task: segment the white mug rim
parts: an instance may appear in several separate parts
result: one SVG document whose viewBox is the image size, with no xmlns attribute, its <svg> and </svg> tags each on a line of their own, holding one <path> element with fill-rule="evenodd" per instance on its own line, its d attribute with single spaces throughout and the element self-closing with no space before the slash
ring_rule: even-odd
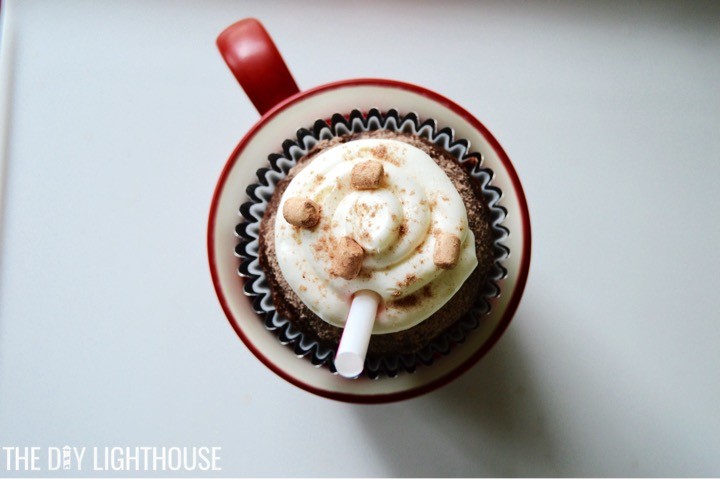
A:
<svg viewBox="0 0 720 479">
<path fill-rule="evenodd" d="M 464 373 L 485 355 L 501 337 L 514 315 L 523 293 L 529 271 L 531 240 L 529 213 L 525 196 L 518 176 L 509 158 L 499 143 L 484 125 L 463 108 L 450 100 L 428 89 L 408 83 L 392 80 L 369 78 L 339 81 L 323 85 L 293 95 L 266 112 L 238 144 L 226 162 L 215 189 L 210 207 L 207 236 L 208 257 L 212 281 L 222 308 L 229 322 L 242 341 L 257 358 L 277 374 L 296 386 L 318 395 L 342 401 L 360 403 L 381 403 L 411 398 L 441 387 Z M 502 317 L 492 334 L 474 354 L 464 362 L 434 381 L 410 389 L 384 394 L 350 394 L 316 386 L 301 380 L 279 366 L 253 343 L 243 330 L 228 302 L 227 294 L 218 272 L 215 247 L 215 236 L 219 199 L 227 185 L 228 175 L 248 143 L 269 121 L 296 103 L 316 95 L 339 89 L 365 85 L 408 90 L 436 102 L 460 116 L 481 134 L 495 152 L 502 163 L 517 198 L 521 226 L 522 246 L 517 279 L 511 297 Z"/>
</svg>

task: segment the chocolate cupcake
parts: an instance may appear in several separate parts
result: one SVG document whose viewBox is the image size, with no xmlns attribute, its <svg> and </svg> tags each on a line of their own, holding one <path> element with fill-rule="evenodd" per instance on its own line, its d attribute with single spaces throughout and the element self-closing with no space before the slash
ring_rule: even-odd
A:
<svg viewBox="0 0 720 479">
<path fill-rule="evenodd" d="M 353 292 L 371 288 L 384 299 L 369 344 L 365 371 L 368 376 L 395 375 L 401 370 L 412 372 L 419 363 L 429 364 L 468 334 L 488 307 L 486 299 L 499 291 L 493 282 L 505 274 L 500 262 L 508 252 L 500 243 L 506 232 L 500 225 L 505 212 L 493 204 L 501 196 L 489 183 L 492 173 L 481 168 L 479 156 L 469 154 L 467 142 L 453 140 L 451 129 L 437 130 L 433 121 L 419 122 L 413 114 L 401 118 L 394 110 L 384 114 L 372 110 L 366 116 L 354 111 L 347 119 L 336 114 L 330 123 L 318 121 L 312 130 L 299 130 L 298 141 L 283 144 L 284 155 L 270 155 L 270 168 L 258 171 L 259 184 L 247 189 L 252 200 L 240 209 L 246 220 L 236 230 L 242 239 L 237 251 L 245 260 L 239 269 L 249 280 L 244 290 L 255 297 L 255 310 L 265 317 L 267 327 L 277 332 L 280 340 L 294 346 L 295 352 L 333 370 L 331 359 L 339 342 Z M 250 264 L 256 260 L 259 267 L 251 271 Z"/>
</svg>

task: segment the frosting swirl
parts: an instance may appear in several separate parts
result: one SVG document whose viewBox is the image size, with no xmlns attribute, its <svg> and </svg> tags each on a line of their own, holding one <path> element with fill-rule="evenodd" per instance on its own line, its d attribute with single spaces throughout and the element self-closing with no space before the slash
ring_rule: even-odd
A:
<svg viewBox="0 0 720 479">
<path fill-rule="evenodd" d="M 390 333 L 407 329 L 421 322 L 443 306 L 458 290 L 477 265 L 474 236 L 468 227 L 466 210 L 461 197 L 443 170 L 422 150 L 400 141 L 383 139 L 363 139 L 341 144 L 320 153 L 292 179 L 281 199 L 279 210 L 292 198 L 308 199 L 320 206 L 320 222 L 310 229 L 293 226 L 280 214 L 275 221 L 275 241 L 278 264 L 289 285 L 305 304 L 323 320 L 338 327 L 344 327 L 352 296 L 358 290 L 369 289 L 378 293 L 384 301 L 374 325 L 373 334 Z M 341 238 L 350 238 L 362 247 L 364 254 L 360 274 L 349 280 L 332 273 L 331 266 Z M 440 235 L 454 235 L 461 241 L 457 261 L 452 268 L 442 268 L 434 263 L 433 257 Z M 353 168 L 367 161 L 380 162 L 382 175 L 376 189 L 359 189 L 353 185 Z"/>
</svg>

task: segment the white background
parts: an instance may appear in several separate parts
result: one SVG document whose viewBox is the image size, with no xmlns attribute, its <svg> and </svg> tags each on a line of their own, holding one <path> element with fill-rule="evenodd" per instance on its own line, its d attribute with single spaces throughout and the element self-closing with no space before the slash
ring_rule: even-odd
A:
<svg viewBox="0 0 720 479">
<path fill-rule="evenodd" d="M 7 137 L 0 248 L 0 445 L 75 446 L 221 445 L 223 475 L 288 476 L 720 475 L 720 26 L 718 2 L 554 2 L 502 3 L 155 1 L 7 1 L 6 39 Z M 285 382 L 257 361 L 232 331 L 215 298 L 206 259 L 206 220 L 214 184 L 227 157 L 258 116 L 216 52 L 215 37 L 229 24 L 248 15 L 260 18 L 275 39 L 301 88 L 352 77 L 386 77 L 426 85 L 465 106 L 495 134 L 518 169 L 529 201 L 534 238 L 530 279 L 517 315 L 499 344 L 471 371 L 443 389 L 420 398 L 384 406 L 357 406 L 316 397 Z"/>
</svg>

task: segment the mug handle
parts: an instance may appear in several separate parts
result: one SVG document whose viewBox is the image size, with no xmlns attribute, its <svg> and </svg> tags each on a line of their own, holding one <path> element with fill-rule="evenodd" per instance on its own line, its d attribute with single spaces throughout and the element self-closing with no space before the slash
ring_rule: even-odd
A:
<svg viewBox="0 0 720 479">
<path fill-rule="evenodd" d="M 249 18 L 238 21 L 227 28 L 217 37 L 217 46 L 227 65 L 258 111 L 262 115 L 283 100 L 299 92 L 297 85 L 277 48 L 268 33 L 259 21 L 253 18 Z"/>
</svg>

